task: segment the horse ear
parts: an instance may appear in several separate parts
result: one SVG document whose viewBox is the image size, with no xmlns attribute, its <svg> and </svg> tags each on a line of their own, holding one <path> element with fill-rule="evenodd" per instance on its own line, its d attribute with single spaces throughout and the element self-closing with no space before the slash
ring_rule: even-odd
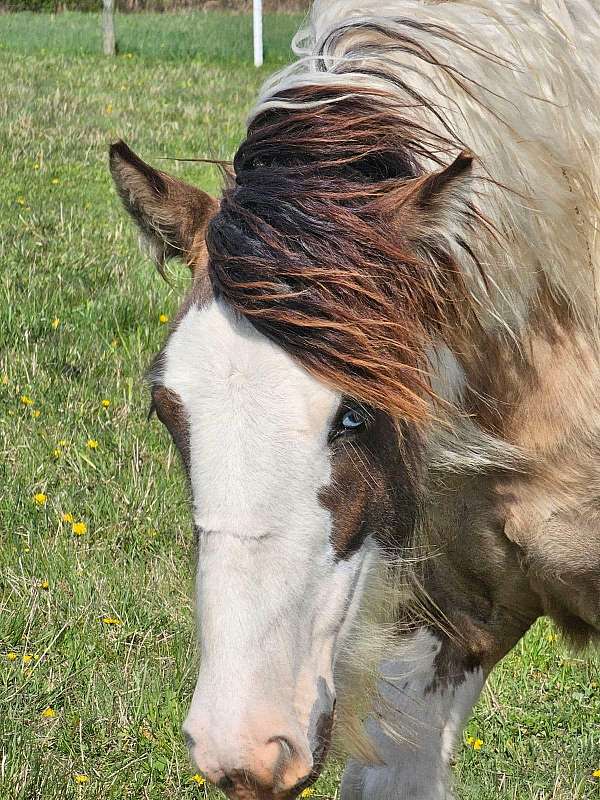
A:
<svg viewBox="0 0 600 800">
<path fill-rule="evenodd" d="M 404 185 L 401 190 L 399 212 L 403 231 L 408 238 L 425 246 L 429 244 L 435 246 L 443 240 L 455 239 L 460 233 L 464 223 L 473 216 L 474 210 L 471 202 L 473 178 L 473 168 L 474 155 L 469 151 L 465 150 L 448 166 L 441 170 L 423 175 Z"/>
<path fill-rule="evenodd" d="M 165 261 L 171 258 L 181 257 L 193 271 L 202 267 L 206 259 L 205 232 L 210 219 L 218 209 L 218 202 L 208 194 L 196 188 L 153 168 L 137 156 L 122 140 L 110 146 L 110 170 L 118 192 L 126 209 L 136 222 L 144 242 L 149 248 L 161 272 Z"/>
</svg>

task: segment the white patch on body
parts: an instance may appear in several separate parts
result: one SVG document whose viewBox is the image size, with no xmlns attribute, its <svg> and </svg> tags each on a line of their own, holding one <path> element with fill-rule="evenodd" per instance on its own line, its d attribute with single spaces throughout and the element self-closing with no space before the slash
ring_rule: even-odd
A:
<svg viewBox="0 0 600 800">
<path fill-rule="evenodd" d="M 448 768 L 458 738 L 485 681 L 482 669 L 465 672 L 460 684 L 439 685 L 435 683 L 436 672 L 435 661 L 441 649 L 441 641 L 426 629 L 421 629 L 407 642 L 400 645 L 400 655 L 382 663 L 380 689 L 382 701 L 378 713 L 367 721 L 366 727 L 382 763 L 370 765 L 351 759 L 343 776 L 341 800 L 448 800 L 452 797 L 448 782 Z"/>
</svg>

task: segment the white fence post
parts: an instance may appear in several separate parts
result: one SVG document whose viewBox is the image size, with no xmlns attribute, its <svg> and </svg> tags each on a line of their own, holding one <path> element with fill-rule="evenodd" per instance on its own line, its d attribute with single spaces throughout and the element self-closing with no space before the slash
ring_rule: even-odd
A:
<svg viewBox="0 0 600 800">
<path fill-rule="evenodd" d="M 103 51 L 105 55 L 114 56 L 116 53 L 116 46 L 114 24 L 114 7 L 113 0 L 103 0 L 102 28 L 103 30 Z"/>
<path fill-rule="evenodd" d="M 253 30 L 254 52 L 254 63 L 257 68 L 263 65 L 263 43 L 262 20 L 262 0 L 253 0 Z"/>
</svg>

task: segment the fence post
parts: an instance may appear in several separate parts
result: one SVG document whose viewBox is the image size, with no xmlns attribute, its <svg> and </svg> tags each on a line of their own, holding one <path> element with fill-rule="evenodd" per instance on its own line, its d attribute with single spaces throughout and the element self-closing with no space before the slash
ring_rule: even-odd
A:
<svg viewBox="0 0 600 800">
<path fill-rule="evenodd" d="M 103 34 L 103 51 L 105 55 L 114 56 L 116 53 L 116 47 L 114 23 L 114 0 L 103 0 L 102 26 Z"/>
<path fill-rule="evenodd" d="M 253 29 L 254 51 L 254 63 L 257 68 L 263 65 L 263 43 L 262 20 L 262 0 L 253 0 Z"/>
</svg>

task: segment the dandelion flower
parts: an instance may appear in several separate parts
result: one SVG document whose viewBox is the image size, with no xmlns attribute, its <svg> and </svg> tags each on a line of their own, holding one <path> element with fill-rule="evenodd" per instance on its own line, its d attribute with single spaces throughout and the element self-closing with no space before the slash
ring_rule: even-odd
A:
<svg viewBox="0 0 600 800">
<path fill-rule="evenodd" d="M 300 795 L 301 798 L 306 798 L 311 797 L 315 794 L 315 790 L 310 787 L 303 790 Z"/>
<path fill-rule="evenodd" d="M 60 323 L 60 318 L 56 317 L 52 320 L 51 325 L 53 329 L 57 329 Z"/>
<path fill-rule="evenodd" d="M 121 620 L 117 618 L 107 616 L 102 619 L 102 622 L 107 625 L 114 625 L 119 626 L 123 624 Z"/>
<path fill-rule="evenodd" d="M 76 773 L 73 777 L 75 783 L 81 785 L 89 782 L 89 776 L 82 774 Z"/>
<path fill-rule="evenodd" d="M 43 590 L 49 590 L 49 581 L 46 579 L 44 579 L 44 580 L 40 582 L 39 587 L 40 588 Z"/>
<path fill-rule="evenodd" d="M 31 664 L 34 659 L 34 655 L 29 653 L 27 653 L 22 656 L 22 660 L 24 664 Z"/>
<path fill-rule="evenodd" d="M 34 494 L 33 499 L 34 503 L 39 506 L 44 506 L 47 501 L 47 495 L 41 492 L 39 493 Z"/>
<path fill-rule="evenodd" d="M 67 512 L 68 513 L 63 513 L 61 516 L 61 520 L 64 522 L 72 524 L 74 521 L 73 515 L 72 514 Z"/>
<path fill-rule="evenodd" d="M 58 447 L 53 450 L 53 456 L 55 459 L 59 459 L 61 455 L 62 452 L 60 448 L 59 449 Z"/>
<path fill-rule="evenodd" d="M 200 786 L 205 784 L 205 778 L 201 775 L 199 773 L 195 773 L 191 778 L 191 781 L 195 783 Z"/>
<path fill-rule="evenodd" d="M 101 402 L 102 407 L 106 409 L 108 409 L 111 403 L 112 402 L 108 399 L 103 399 Z"/>
<path fill-rule="evenodd" d="M 161 324 L 165 324 L 169 322 L 169 317 L 167 314 L 161 313 L 159 316 L 159 323 Z"/>
<path fill-rule="evenodd" d="M 13 652 L 8 652 L 6 655 L 7 660 L 11 662 L 13 662 L 18 658 L 17 653 Z"/>
<path fill-rule="evenodd" d="M 61 447 L 66 447 L 67 445 L 67 441 L 63 439 L 58 442 L 58 446 Z"/>
<path fill-rule="evenodd" d="M 72 532 L 77 536 L 84 535 L 87 531 L 87 527 L 86 522 L 80 521 L 72 523 Z"/>
<path fill-rule="evenodd" d="M 471 747 L 475 750 L 480 750 L 484 743 L 481 739 L 472 736 L 468 736 L 465 741 L 466 745 Z"/>
<path fill-rule="evenodd" d="M 88 439 L 87 442 L 87 447 L 91 449 L 97 449 L 98 447 L 98 440 L 92 439 Z"/>
<path fill-rule="evenodd" d="M 56 177 L 52 179 L 51 182 L 54 185 L 58 185 L 60 182 L 60 180 Z"/>
<path fill-rule="evenodd" d="M 20 206 L 24 206 L 26 205 L 26 201 L 24 197 L 23 196 L 19 196 L 18 198 L 17 196 L 16 203 Z"/>
<path fill-rule="evenodd" d="M 35 170 L 39 170 L 40 168 L 39 162 L 38 164 L 37 162 L 33 164 L 33 169 Z"/>
<path fill-rule="evenodd" d="M 26 395 L 22 395 L 20 398 L 20 402 L 24 405 L 29 406 L 33 405 L 35 401 L 33 399 Z"/>
<path fill-rule="evenodd" d="M 56 712 L 53 708 L 49 707 L 46 707 L 41 713 L 42 718 L 46 718 L 50 719 L 56 717 Z"/>
<path fill-rule="evenodd" d="M 596 778 L 600 778 L 600 769 L 599 769 L 592 771 L 592 777 Z"/>
<path fill-rule="evenodd" d="M 36 409 L 32 411 L 32 417 L 35 418 L 39 418 L 41 414 L 41 411 L 38 409 Z"/>
</svg>

